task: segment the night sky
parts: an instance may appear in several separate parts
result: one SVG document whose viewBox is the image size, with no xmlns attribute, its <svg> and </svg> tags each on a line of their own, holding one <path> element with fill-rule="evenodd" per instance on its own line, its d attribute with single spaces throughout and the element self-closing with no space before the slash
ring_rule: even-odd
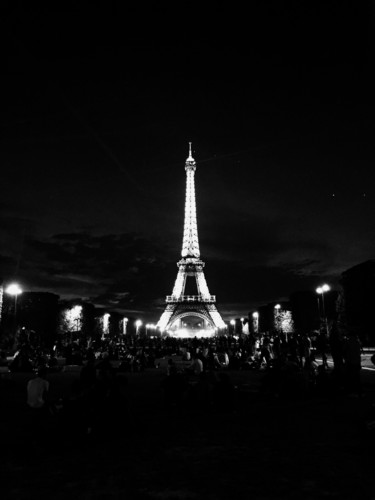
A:
<svg viewBox="0 0 375 500">
<path fill-rule="evenodd" d="M 201 255 L 210 292 L 217 296 L 217 305 L 225 320 L 245 315 L 260 304 L 286 299 L 294 290 L 312 290 L 325 281 L 337 287 L 341 271 L 375 257 L 374 122 L 375 77 L 374 2 L 287 2 L 279 1 L 248 2 L 249 10 L 227 2 L 203 5 L 177 1 L 172 9 L 156 2 L 133 7 L 107 2 L 93 6 L 89 2 L 61 3 L 45 10 L 30 3 L 5 2 L 1 8 L 2 98 L 0 121 L 1 130 L 0 269 L 5 281 L 17 279 L 25 290 L 55 292 L 62 298 L 83 298 L 101 306 L 153 321 L 159 320 L 166 295 L 172 292 L 182 245 L 185 187 L 185 161 L 190 140 L 197 165 L 196 180 L 198 227 Z"/>
</svg>

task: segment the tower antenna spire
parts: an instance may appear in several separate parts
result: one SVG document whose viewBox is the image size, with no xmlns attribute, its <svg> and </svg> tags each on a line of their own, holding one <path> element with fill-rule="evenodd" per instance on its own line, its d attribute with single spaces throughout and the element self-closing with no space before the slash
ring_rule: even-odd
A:
<svg viewBox="0 0 375 500">
<path fill-rule="evenodd" d="M 189 142 L 189 155 L 188 160 L 192 160 L 193 159 L 192 156 L 192 142 Z"/>
</svg>

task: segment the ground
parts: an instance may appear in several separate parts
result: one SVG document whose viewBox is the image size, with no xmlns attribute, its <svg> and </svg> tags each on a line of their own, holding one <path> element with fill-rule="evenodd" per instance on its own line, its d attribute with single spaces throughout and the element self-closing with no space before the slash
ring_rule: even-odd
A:
<svg viewBox="0 0 375 500">
<path fill-rule="evenodd" d="M 74 444 L 61 438 L 52 424 L 48 438 L 41 443 L 33 438 L 33 427 L 25 407 L 25 385 L 31 374 L 18 374 L 1 380 L 2 498 L 22 500 L 34 497 L 41 499 L 207 499 L 272 499 L 277 498 L 300 499 L 375 499 L 373 447 L 375 436 L 365 431 L 364 424 L 375 395 L 375 371 L 363 371 L 364 398 L 356 398 L 340 395 L 333 397 L 276 397 L 261 395 L 258 386 L 264 374 L 254 371 L 228 372 L 238 388 L 235 411 L 231 412 L 184 408 L 180 410 L 164 406 L 161 384 L 163 373 L 156 369 L 128 375 L 128 394 L 131 405 L 131 421 L 118 428 L 114 439 Z M 52 396 L 65 395 L 77 373 L 50 374 Z"/>
</svg>

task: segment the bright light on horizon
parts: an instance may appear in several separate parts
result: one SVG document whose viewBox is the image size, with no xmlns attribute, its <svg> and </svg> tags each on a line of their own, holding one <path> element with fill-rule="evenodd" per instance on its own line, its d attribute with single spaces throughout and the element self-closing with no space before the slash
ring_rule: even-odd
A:
<svg viewBox="0 0 375 500">
<path fill-rule="evenodd" d="M 110 315 L 109 313 L 105 313 L 103 316 L 103 332 L 104 334 L 108 334 L 109 332 L 109 321 Z"/>
<path fill-rule="evenodd" d="M 185 328 L 179 328 L 175 330 L 169 330 L 167 334 L 171 337 L 180 338 L 195 338 L 193 337 L 202 338 L 210 338 L 215 336 L 216 332 L 215 328 L 202 329 L 196 330 Z"/>
<path fill-rule="evenodd" d="M 330 286 L 327 284 L 325 284 L 321 286 L 316 289 L 316 293 L 321 294 L 330 290 Z"/>
<path fill-rule="evenodd" d="M 20 284 L 14 283 L 13 283 L 9 285 L 8 286 L 5 290 L 6 293 L 10 295 L 16 296 L 22 293 L 23 291 L 19 285 Z"/>
</svg>

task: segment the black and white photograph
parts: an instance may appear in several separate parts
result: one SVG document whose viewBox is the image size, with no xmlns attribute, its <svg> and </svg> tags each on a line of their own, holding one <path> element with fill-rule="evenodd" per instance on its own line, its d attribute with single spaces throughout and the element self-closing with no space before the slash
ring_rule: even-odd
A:
<svg viewBox="0 0 375 500">
<path fill-rule="evenodd" d="M 2 473 L 0 495 L 4 500 L 53 499 L 111 500 L 374 499 L 375 377 L 375 2 L 268 0 L 247 2 L 32 2 L 4 0 L 0 7 L 1 98 L 0 117 L 0 373 Z"/>
</svg>

